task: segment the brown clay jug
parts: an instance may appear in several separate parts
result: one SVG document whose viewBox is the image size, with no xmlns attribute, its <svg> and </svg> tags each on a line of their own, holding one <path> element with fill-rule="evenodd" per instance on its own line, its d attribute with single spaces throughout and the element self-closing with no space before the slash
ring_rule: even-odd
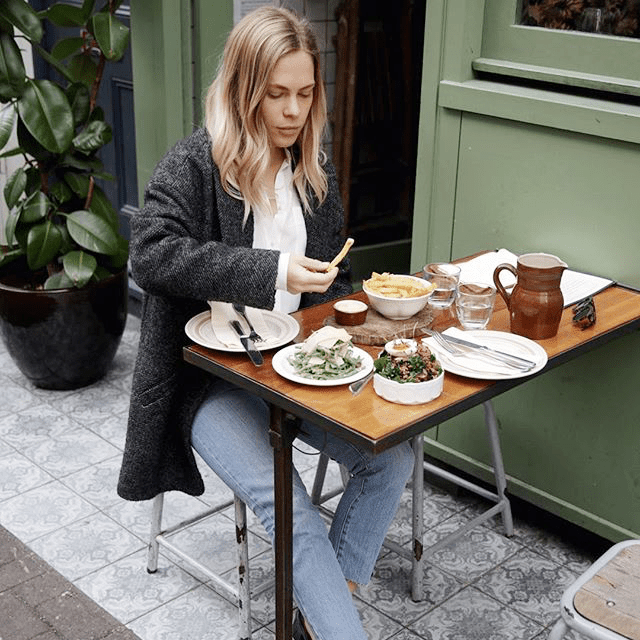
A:
<svg viewBox="0 0 640 640">
<path fill-rule="evenodd" d="M 493 278 L 497 290 L 504 300 L 510 313 L 510 328 L 512 333 L 535 339 L 542 339 L 554 337 L 557 333 L 564 305 L 563 295 L 560 288 L 560 281 L 567 264 L 555 256 L 544 253 L 530 253 L 519 256 L 516 269 L 510 264 L 499 264 L 494 271 Z M 508 293 L 500 280 L 500 273 L 504 270 L 510 271 L 518 279 L 511 293 Z"/>
</svg>

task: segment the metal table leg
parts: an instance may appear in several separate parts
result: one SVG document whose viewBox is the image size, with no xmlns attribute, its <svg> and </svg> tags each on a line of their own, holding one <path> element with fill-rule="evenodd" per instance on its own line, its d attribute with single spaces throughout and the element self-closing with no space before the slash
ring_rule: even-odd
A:
<svg viewBox="0 0 640 640">
<path fill-rule="evenodd" d="M 276 640 L 289 640 L 292 636 L 293 572 L 292 549 L 292 453 L 293 431 L 284 418 L 284 412 L 278 406 L 270 405 L 270 441 L 274 450 L 275 534 L 276 604 Z"/>
</svg>

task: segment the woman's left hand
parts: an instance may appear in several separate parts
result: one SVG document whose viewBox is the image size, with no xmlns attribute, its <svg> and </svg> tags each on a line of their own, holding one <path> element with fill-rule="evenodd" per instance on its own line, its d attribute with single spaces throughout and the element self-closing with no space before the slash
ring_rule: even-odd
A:
<svg viewBox="0 0 640 640">
<path fill-rule="evenodd" d="M 328 272 L 323 271 L 328 267 L 329 263 L 298 255 L 291 255 L 289 261 L 287 276 L 287 288 L 290 293 L 294 294 L 310 292 L 324 293 L 331 285 L 335 279 L 338 273 L 338 268 L 334 267 Z"/>
</svg>

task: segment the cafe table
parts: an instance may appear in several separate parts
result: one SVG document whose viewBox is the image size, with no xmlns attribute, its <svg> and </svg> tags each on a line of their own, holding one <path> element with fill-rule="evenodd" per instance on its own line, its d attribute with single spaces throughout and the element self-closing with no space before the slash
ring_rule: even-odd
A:
<svg viewBox="0 0 640 640">
<path fill-rule="evenodd" d="M 572 323 L 572 307 L 565 307 L 557 335 L 551 338 L 535 341 L 547 352 L 548 360 L 544 368 L 529 376 L 510 379 L 492 380 L 474 379 L 445 372 L 443 394 L 424 405 L 397 405 L 378 397 L 370 383 L 358 396 L 353 396 L 346 385 L 319 387 L 296 383 L 280 376 L 270 365 L 275 352 L 264 351 L 264 364 L 256 368 L 243 353 L 218 351 L 196 344 L 185 347 L 182 353 L 185 361 L 248 390 L 264 399 L 270 406 L 270 439 L 274 453 L 276 528 L 274 545 L 276 568 L 276 639 L 290 640 L 292 633 L 292 445 L 295 436 L 294 421 L 284 419 L 289 415 L 312 421 L 323 429 L 376 453 L 407 440 L 422 450 L 422 433 L 478 405 L 484 405 L 486 420 L 495 424 L 491 399 L 607 342 L 640 328 L 640 292 L 626 286 L 614 285 L 594 296 L 598 321 L 592 326 L 583 330 Z M 300 342 L 325 324 L 333 314 L 332 303 L 325 303 L 293 313 L 300 326 L 295 342 Z M 497 505 L 488 511 L 489 517 L 501 511 L 507 534 L 512 526 L 503 470 L 496 470 Z M 498 298 L 488 329 L 509 332 L 509 315 L 504 303 Z M 433 326 L 442 330 L 455 323 L 453 313 L 434 315 Z M 435 546 L 423 551 L 414 533 L 414 569 Z M 380 350 L 379 346 L 358 345 L 375 357 Z M 422 486 L 423 468 L 414 469 L 414 478 Z M 366 300 L 365 293 L 357 292 L 347 297 Z"/>
</svg>

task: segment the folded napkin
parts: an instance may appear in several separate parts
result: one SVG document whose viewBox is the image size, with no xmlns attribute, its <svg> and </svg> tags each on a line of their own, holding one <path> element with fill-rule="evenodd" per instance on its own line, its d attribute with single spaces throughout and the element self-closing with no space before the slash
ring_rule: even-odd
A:
<svg viewBox="0 0 640 640">
<path fill-rule="evenodd" d="M 249 332 L 243 321 L 233 309 L 230 303 L 226 303 L 217 301 L 209 301 L 209 305 L 211 309 L 211 327 L 216 338 L 220 342 L 228 348 L 241 348 L 241 344 L 238 336 L 228 323 L 232 320 L 238 320 L 243 328 Z M 253 307 L 246 307 L 246 314 L 258 334 L 262 337 L 265 342 L 268 342 L 269 338 L 273 338 L 261 310 Z"/>
<path fill-rule="evenodd" d="M 459 264 L 461 271 L 459 280 L 462 282 L 477 282 L 494 287 L 493 274 L 495 269 L 499 264 L 508 263 L 515 267 L 517 264 L 517 255 L 506 249 L 500 249 L 496 251 L 489 252 L 467 261 Z M 516 279 L 509 271 L 504 270 L 500 274 L 500 280 L 507 289 L 515 285 Z"/>
<path fill-rule="evenodd" d="M 477 352 L 461 346 L 463 353 L 459 355 L 453 355 L 447 352 L 435 342 L 432 337 L 425 340 L 428 345 L 437 355 L 446 371 L 448 365 L 452 364 L 457 368 L 464 369 L 471 377 L 474 373 L 481 374 L 512 376 L 519 371 L 514 368 L 503 364 L 484 355 L 481 351 Z M 463 330 L 452 327 L 442 333 L 463 339 L 468 339 L 472 342 L 490 347 L 496 346 L 489 341 L 484 341 L 475 334 L 470 339 Z M 512 352 L 516 355 L 531 359 L 531 354 Z"/>
</svg>

